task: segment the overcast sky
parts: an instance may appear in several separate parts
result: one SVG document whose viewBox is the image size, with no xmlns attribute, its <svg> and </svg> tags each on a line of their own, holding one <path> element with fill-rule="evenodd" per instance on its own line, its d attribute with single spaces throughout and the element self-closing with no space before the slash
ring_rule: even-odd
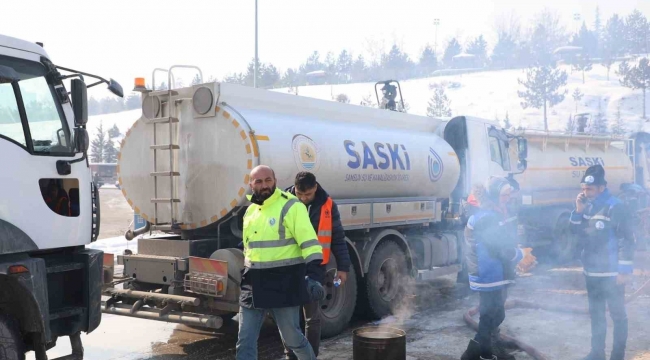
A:
<svg viewBox="0 0 650 360">
<path fill-rule="evenodd" d="M 56 64 L 115 78 L 127 91 L 133 88 L 133 77 L 144 75 L 149 83 L 153 67 L 168 67 L 174 64 L 191 64 L 201 66 L 206 78 L 211 75 L 220 79 L 228 73 L 245 70 L 247 64 L 254 56 L 254 0 L 185 0 L 181 1 L 105 0 L 3 0 L 0 34 L 12 36 L 35 42 L 44 42 L 46 49 Z M 424 45 L 435 42 L 434 18 L 441 19 L 437 37 L 439 53 L 449 38 L 459 35 L 462 45 L 468 39 L 483 33 L 488 39 L 490 48 L 494 46 L 494 30 L 497 19 L 512 14 L 520 18 L 524 27 L 534 14 L 547 7 L 560 12 L 568 29 L 574 29 L 573 13 L 578 13 L 592 26 L 596 6 L 600 7 L 603 22 L 614 13 L 627 16 L 635 7 L 650 17 L 650 0 L 348 0 L 259 0 L 259 54 L 261 62 L 272 62 L 282 71 L 289 67 L 296 67 L 315 50 L 320 51 L 322 61 L 329 50 L 337 54 L 343 49 L 368 55 L 369 44 L 384 42 L 387 49 L 396 41 L 415 59 Z M 93 89 L 89 94 L 102 97 L 107 93 Z M 183 74 L 187 84 L 192 75 Z"/>
</svg>

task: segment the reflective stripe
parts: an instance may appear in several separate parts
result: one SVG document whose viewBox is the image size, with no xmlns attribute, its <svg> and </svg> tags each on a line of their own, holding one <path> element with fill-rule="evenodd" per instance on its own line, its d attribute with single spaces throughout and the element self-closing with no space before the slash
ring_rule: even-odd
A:
<svg viewBox="0 0 650 360">
<path fill-rule="evenodd" d="M 319 244 L 321 245 L 323 249 L 330 249 L 331 247 L 331 243 L 323 243 Z"/>
<path fill-rule="evenodd" d="M 317 232 L 318 240 L 322 247 L 322 254 L 323 258 L 322 265 L 328 264 L 330 256 L 330 246 L 332 239 L 332 225 L 333 227 L 332 218 L 333 202 L 331 198 L 332 197 L 328 197 L 324 204 L 321 206 L 320 213 L 320 217 Z"/>
<path fill-rule="evenodd" d="M 332 236 L 332 231 L 330 230 L 319 230 L 318 232 L 318 236 Z"/>
<path fill-rule="evenodd" d="M 467 223 L 467 228 L 471 230 L 474 230 L 474 228 L 471 224 Z"/>
<path fill-rule="evenodd" d="M 470 285 L 471 287 L 480 288 L 488 288 L 500 286 L 514 283 L 514 281 L 512 280 L 505 280 L 497 282 L 484 284 L 481 283 L 471 282 L 470 281 Z"/>
<path fill-rule="evenodd" d="M 621 265 L 633 265 L 633 261 L 619 261 L 618 264 Z"/>
<path fill-rule="evenodd" d="M 247 243 L 247 247 L 252 249 L 255 248 L 270 248 L 281 247 L 291 245 L 295 245 L 296 243 L 295 239 L 289 238 L 290 239 L 276 240 L 262 240 L 250 241 Z"/>
<path fill-rule="evenodd" d="M 610 218 L 603 215 L 596 215 L 591 217 L 591 220 L 603 220 L 608 221 L 612 220 Z"/>
<path fill-rule="evenodd" d="M 570 223 L 576 224 L 580 224 L 583 222 L 579 221 L 570 220 Z"/>
<path fill-rule="evenodd" d="M 308 257 L 303 261 L 307 263 L 316 260 L 321 260 L 323 259 L 323 255 L 322 252 L 318 252 L 320 253 L 315 253 L 308 256 Z"/>
<path fill-rule="evenodd" d="M 300 244 L 300 248 L 303 249 L 313 246 L 319 245 L 319 241 L 315 239 L 313 239 L 304 242 Z"/>
<path fill-rule="evenodd" d="M 294 265 L 301 264 L 305 262 L 302 257 L 297 257 L 295 258 L 272 261 L 262 262 L 258 261 L 256 262 L 252 262 L 248 259 L 245 259 L 245 267 L 253 269 L 263 269 L 281 267 Z"/>
<path fill-rule="evenodd" d="M 584 213 L 583 218 L 588 220 L 591 219 L 591 216 L 589 216 L 585 214 Z"/>
<path fill-rule="evenodd" d="M 609 277 L 618 276 L 618 272 L 599 273 L 592 273 L 585 271 L 582 272 L 587 276 L 596 277 Z"/>
<path fill-rule="evenodd" d="M 501 222 L 499 222 L 499 225 L 502 226 L 506 224 L 517 220 L 517 216 L 513 216 L 515 217 L 511 217 Z"/>
<path fill-rule="evenodd" d="M 286 235 L 286 231 L 283 220 L 286 215 L 290 209 L 294 204 L 298 202 L 298 200 L 294 198 L 288 200 L 286 204 L 282 208 L 279 220 L 279 230 L 278 228 L 279 239 L 281 240 L 285 239 Z"/>
</svg>

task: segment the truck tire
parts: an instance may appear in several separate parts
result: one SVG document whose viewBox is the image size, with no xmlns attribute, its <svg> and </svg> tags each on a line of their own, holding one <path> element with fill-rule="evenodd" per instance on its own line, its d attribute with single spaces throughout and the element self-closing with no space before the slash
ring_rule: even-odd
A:
<svg viewBox="0 0 650 360">
<path fill-rule="evenodd" d="M 0 314 L 0 360 L 24 360 L 25 358 L 24 344 L 20 335 L 18 324 L 13 317 L 4 314 Z"/>
<path fill-rule="evenodd" d="M 556 260 L 557 264 L 564 264 L 570 262 L 574 258 L 577 245 L 577 240 L 575 236 L 571 231 L 569 222 L 570 214 L 564 214 L 558 218 L 554 231 L 554 235 L 553 248 L 552 252 Z"/>
<path fill-rule="evenodd" d="M 354 312 L 357 296 L 357 283 L 356 272 L 353 265 L 350 266 L 346 283 L 339 287 L 335 287 L 333 283 L 334 271 L 336 264 L 334 257 L 330 256 L 330 261 L 327 265 L 327 272 L 325 280 L 326 299 L 320 302 L 321 320 L 321 338 L 329 338 L 339 334 L 346 329 Z"/>
<path fill-rule="evenodd" d="M 404 279 L 408 274 L 405 254 L 399 246 L 393 241 L 388 240 L 381 243 L 375 249 L 372 255 L 365 283 L 367 302 L 366 313 L 373 319 L 379 319 L 392 313 L 393 307 L 399 303 L 400 295 L 403 294 L 402 286 L 405 282 Z"/>
</svg>

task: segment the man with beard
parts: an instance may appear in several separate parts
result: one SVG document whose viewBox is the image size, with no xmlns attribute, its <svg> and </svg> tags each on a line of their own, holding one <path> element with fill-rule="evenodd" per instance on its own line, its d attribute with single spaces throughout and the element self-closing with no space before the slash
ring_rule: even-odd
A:
<svg viewBox="0 0 650 360">
<path fill-rule="evenodd" d="M 340 281 L 341 285 L 346 282 L 351 263 L 344 232 L 341 222 L 338 207 L 323 188 L 316 180 L 315 175 L 309 172 L 299 172 L 295 178 L 294 185 L 285 190 L 295 196 L 307 207 L 312 226 L 318 233 L 318 238 L 323 248 L 324 259 L 322 264 L 323 268 L 329 263 L 330 253 L 336 258 L 336 274 L 335 281 Z M 321 335 L 321 323 L 319 301 L 304 304 L 303 309 L 305 320 L 305 334 L 317 357 Z M 295 356 L 285 346 L 285 359 L 294 360 Z"/>
<path fill-rule="evenodd" d="M 256 360 L 258 336 L 267 312 L 271 313 L 275 320 L 284 343 L 301 360 L 316 360 L 314 352 L 307 339 L 300 330 L 300 307 L 304 304 L 322 299 L 325 293 L 321 284 L 324 274 L 321 264 L 323 259 L 322 248 L 309 219 L 306 207 L 292 195 L 277 189 L 275 175 L 270 167 L 261 165 L 251 170 L 249 186 L 254 194 L 247 196 L 252 203 L 248 208 L 244 216 L 243 239 L 245 262 L 242 274 L 240 299 L 239 330 L 236 352 L 236 360 Z"/>
</svg>

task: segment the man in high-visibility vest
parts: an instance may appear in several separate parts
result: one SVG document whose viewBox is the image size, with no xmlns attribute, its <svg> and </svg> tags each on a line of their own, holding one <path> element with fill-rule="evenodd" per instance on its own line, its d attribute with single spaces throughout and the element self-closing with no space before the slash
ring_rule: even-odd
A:
<svg viewBox="0 0 650 360">
<path fill-rule="evenodd" d="M 262 324 L 268 311 L 274 317 L 284 343 L 295 353 L 300 360 L 310 360 L 317 359 L 308 341 L 300 330 L 300 307 L 304 304 L 322 299 L 325 293 L 321 284 L 324 273 L 321 263 L 323 259 L 322 247 L 310 222 L 306 207 L 292 195 L 277 189 L 275 175 L 271 168 L 262 165 L 253 169 L 250 174 L 250 187 L 253 193 L 249 198 L 252 203 L 246 211 L 243 221 L 243 240 L 245 264 L 242 274 L 240 299 L 239 330 L 236 352 L 236 360 L 257 360 L 257 341 Z"/>
<path fill-rule="evenodd" d="M 299 172 L 295 178 L 294 186 L 287 188 L 287 192 L 296 195 L 301 202 L 307 206 L 312 226 L 317 232 L 319 241 L 323 249 L 323 259 L 322 267 L 329 263 L 331 254 L 336 258 L 336 276 L 334 280 L 340 280 L 341 284 L 345 283 L 351 262 L 337 205 L 317 181 L 314 174 L 307 172 Z M 321 328 L 319 302 L 317 301 L 303 305 L 305 324 L 305 334 L 317 357 L 320 342 Z M 295 359 L 295 355 L 285 345 L 285 359 Z"/>
</svg>

